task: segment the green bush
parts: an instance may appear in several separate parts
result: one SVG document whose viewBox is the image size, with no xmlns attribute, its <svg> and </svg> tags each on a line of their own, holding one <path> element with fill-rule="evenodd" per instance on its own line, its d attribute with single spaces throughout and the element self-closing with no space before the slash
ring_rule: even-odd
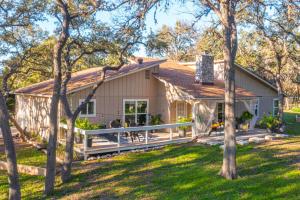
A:
<svg viewBox="0 0 300 200">
<path fill-rule="evenodd" d="M 269 115 L 264 114 L 264 116 L 262 118 L 259 122 L 259 124 L 261 128 L 265 128 L 269 129 L 273 132 L 275 132 L 279 127 L 281 123 L 278 117 L 277 116 Z"/>
<path fill-rule="evenodd" d="M 299 112 L 300 114 L 300 107 L 295 107 L 290 110 L 293 112 Z"/>
<path fill-rule="evenodd" d="M 94 124 L 90 122 L 87 118 L 80 118 L 76 119 L 75 123 L 75 127 L 85 130 L 91 130 L 102 129 L 104 125 L 102 124 Z"/>
<path fill-rule="evenodd" d="M 177 123 L 182 123 L 191 122 L 192 120 L 192 118 L 190 117 L 179 117 L 177 121 Z M 181 126 L 177 128 L 180 130 L 187 130 L 188 128 L 188 126 Z"/>
<path fill-rule="evenodd" d="M 164 122 L 162 121 L 161 117 L 161 114 L 158 114 L 156 115 L 151 116 L 151 123 L 150 121 L 151 125 L 159 125 Z"/>
<path fill-rule="evenodd" d="M 252 120 L 253 116 L 253 114 L 248 111 L 244 111 L 240 117 L 236 118 L 236 120 L 237 124 L 241 124 L 246 122 Z"/>
</svg>

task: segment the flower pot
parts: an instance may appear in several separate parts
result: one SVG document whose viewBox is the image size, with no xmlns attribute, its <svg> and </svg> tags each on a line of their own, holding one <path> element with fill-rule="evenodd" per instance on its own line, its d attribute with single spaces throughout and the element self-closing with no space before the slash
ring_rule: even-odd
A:
<svg viewBox="0 0 300 200">
<path fill-rule="evenodd" d="M 92 144 L 93 138 L 88 138 L 87 141 L 87 147 L 92 147 Z"/>
<path fill-rule="evenodd" d="M 179 129 L 178 132 L 179 133 L 179 137 L 186 137 L 186 130 L 184 129 L 185 130 Z"/>
<path fill-rule="evenodd" d="M 240 124 L 239 127 L 242 131 L 247 132 L 249 129 L 249 125 L 246 121 L 245 123 Z"/>
</svg>

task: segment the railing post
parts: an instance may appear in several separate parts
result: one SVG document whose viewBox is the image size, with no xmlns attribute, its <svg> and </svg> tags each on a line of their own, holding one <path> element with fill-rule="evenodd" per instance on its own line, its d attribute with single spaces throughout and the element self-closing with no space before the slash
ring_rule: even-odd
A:
<svg viewBox="0 0 300 200">
<path fill-rule="evenodd" d="M 173 138 L 173 131 L 171 127 L 170 129 L 170 139 L 172 142 Z"/>
<path fill-rule="evenodd" d="M 117 143 L 118 149 L 118 153 L 120 153 L 120 132 L 118 132 L 118 138 L 117 136 L 118 141 L 118 145 Z"/>
<path fill-rule="evenodd" d="M 145 138 L 146 148 L 148 148 L 148 129 L 145 133 Z"/>
<path fill-rule="evenodd" d="M 86 153 L 87 149 L 87 135 L 84 131 L 84 147 L 83 148 L 84 160 L 87 160 L 88 156 Z"/>
<path fill-rule="evenodd" d="M 193 122 L 192 129 L 192 139 L 194 139 L 196 135 L 196 129 L 195 122 Z"/>
</svg>

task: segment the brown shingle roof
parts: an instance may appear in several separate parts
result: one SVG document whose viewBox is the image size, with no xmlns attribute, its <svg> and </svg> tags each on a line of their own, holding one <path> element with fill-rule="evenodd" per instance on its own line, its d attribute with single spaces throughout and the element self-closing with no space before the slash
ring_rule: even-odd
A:
<svg viewBox="0 0 300 200">
<path fill-rule="evenodd" d="M 160 68 L 159 73 L 155 76 L 158 78 L 168 82 L 182 90 L 195 98 L 224 98 L 225 91 L 224 88 L 224 81 L 219 80 L 215 80 L 214 85 L 206 85 L 198 84 L 194 82 L 195 73 L 195 69 L 193 69 L 187 66 L 182 65 L 173 61 L 168 61 L 160 64 Z M 257 95 L 245 89 L 236 86 L 236 97 L 253 97 Z"/>
<path fill-rule="evenodd" d="M 102 68 L 98 67 L 96 68 L 92 68 L 73 73 L 68 85 L 68 92 L 70 92 L 81 87 L 84 87 L 88 85 L 94 84 L 99 81 L 100 73 L 101 73 L 101 69 Z M 35 84 L 22 88 L 19 89 L 15 91 L 16 95 L 18 93 L 36 95 L 41 95 L 50 96 L 52 95 L 53 85 L 53 79 L 52 79 L 45 81 Z M 114 78 L 120 76 L 142 69 L 158 65 L 163 62 L 165 61 L 163 60 L 152 60 L 154 61 L 144 62 L 141 64 L 131 64 L 123 66 L 119 71 L 108 71 L 106 74 L 106 79 Z"/>
</svg>

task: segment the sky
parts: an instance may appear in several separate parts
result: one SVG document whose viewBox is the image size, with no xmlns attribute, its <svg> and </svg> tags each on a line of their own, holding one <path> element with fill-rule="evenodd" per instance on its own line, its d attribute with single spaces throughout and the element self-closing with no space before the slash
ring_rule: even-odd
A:
<svg viewBox="0 0 300 200">
<path fill-rule="evenodd" d="M 162 27 L 162 25 L 174 26 L 177 20 L 178 21 L 186 21 L 190 22 L 194 20 L 195 20 L 192 14 L 194 10 L 194 5 L 191 3 L 187 4 L 189 3 L 182 4 L 176 3 L 178 4 L 174 4 L 170 5 L 168 10 L 166 11 L 158 10 L 156 14 L 156 17 L 157 21 L 155 21 L 154 16 L 154 8 L 146 17 L 146 32 L 155 31 Z M 41 23 L 40 25 L 43 29 L 49 31 L 49 33 L 52 33 L 54 29 L 55 25 L 53 24 L 55 23 L 54 19 Z M 141 45 L 139 51 L 134 54 L 137 56 L 146 56 L 146 52 L 144 47 Z M 198 27 L 205 27 L 208 23 L 205 18 L 200 22 L 202 23 L 198 23 Z M 106 15 L 105 15 L 102 20 L 105 21 L 110 21 L 111 17 L 112 16 Z"/>
</svg>

